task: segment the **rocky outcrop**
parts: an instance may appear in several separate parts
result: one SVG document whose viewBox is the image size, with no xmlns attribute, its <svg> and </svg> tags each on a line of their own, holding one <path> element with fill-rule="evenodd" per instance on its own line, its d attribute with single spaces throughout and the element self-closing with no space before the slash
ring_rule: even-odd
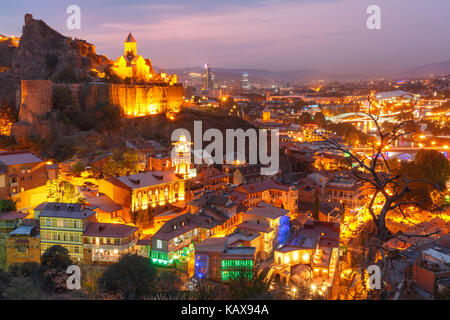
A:
<svg viewBox="0 0 450 320">
<path fill-rule="evenodd" d="M 66 37 L 49 27 L 44 21 L 34 19 L 29 13 L 25 17 L 25 22 L 19 44 L 17 48 L 8 49 L 11 57 L 2 62 L 10 69 L 0 73 L 0 100 L 4 97 L 9 101 L 15 100 L 15 94 L 21 80 L 51 80 L 57 82 L 61 81 L 74 82 L 78 80 L 88 81 L 95 78 L 95 74 L 91 71 L 94 69 L 101 70 L 112 63 L 107 57 L 96 54 L 95 46 L 83 40 L 73 39 Z"/>
</svg>

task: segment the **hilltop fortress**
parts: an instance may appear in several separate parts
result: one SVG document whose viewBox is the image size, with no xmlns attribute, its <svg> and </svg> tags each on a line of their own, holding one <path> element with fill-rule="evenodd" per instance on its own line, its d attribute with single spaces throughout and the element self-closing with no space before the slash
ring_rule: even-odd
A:
<svg viewBox="0 0 450 320">
<path fill-rule="evenodd" d="M 31 127 L 42 124 L 53 110 L 53 92 L 60 87 L 68 88 L 76 105 L 81 111 L 101 105 L 110 104 L 119 106 L 124 117 L 135 117 L 179 111 L 183 102 L 183 86 L 177 80 L 177 76 L 155 72 L 150 59 L 146 59 L 138 54 L 136 41 L 131 32 L 124 41 L 124 54 L 113 61 L 95 52 L 95 46 L 82 40 L 65 37 L 45 24 L 42 20 L 34 20 L 31 14 L 26 14 L 22 37 L 10 50 L 10 60 L 0 63 L 5 66 L 0 73 L 0 79 L 5 85 L 0 91 L 3 96 L 12 102 L 15 94 L 15 102 L 20 111 L 18 123 L 13 124 L 12 133 L 20 133 L 20 128 Z M 77 81 L 67 80 L 67 73 Z"/>
<path fill-rule="evenodd" d="M 124 116 L 135 117 L 156 114 L 164 112 L 178 112 L 183 102 L 183 86 L 177 83 L 177 75 L 169 76 L 163 73 L 158 74 L 154 72 L 150 59 L 145 59 L 136 53 L 136 42 L 131 32 L 125 41 L 125 55 L 118 58 L 111 69 L 120 79 L 130 79 L 135 84 L 117 84 L 100 82 L 78 83 L 71 84 L 61 83 L 55 83 L 50 80 L 22 80 L 20 88 L 17 93 L 17 100 L 20 104 L 19 122 L 25 122 L 31 124 L 43 118 L 53 109 L 52 96 L 54 88 L 63 87 L 70 89 L 74 101 L 85 108 L 92 108 L 101 104 L 113 104 L 120 107 Z"/>
</svg>

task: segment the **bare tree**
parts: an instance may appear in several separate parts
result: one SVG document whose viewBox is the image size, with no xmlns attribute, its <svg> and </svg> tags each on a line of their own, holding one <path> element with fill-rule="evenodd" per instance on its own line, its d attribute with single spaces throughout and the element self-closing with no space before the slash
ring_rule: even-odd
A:
<svg viewBox="0 0 450 320">
<path fill-rule="evenodd" d="M 413 115 L 413 110 L 404 110 L 397 115 L 396 121 L 390 128 L 386 129 L 381 125 L 380 116 L 381 107 L 374 111 L 374 102 L 368 97 L 369 106 L 367 111 L 363 112 L 376 129 L 376 135 L 369 144 L 368 155 L 358 155 L 351 144 L 346 145 L 330 138 L 326 134 L 321 134 L 327 148 L 342 152 L 346 158 L 353 166 L 351 170 L 354 177 L 368 186 L 371 192 L 368 208 L 375 227 L 374 233 L 371 237 L 374 245 L 369 247 L 368 262 L 373 262 L 378 251 L 384 256 L 382 245 L 393 238 L 428 237 L 438 232 L 423 234 L 410 234 L 399 232 L 393 232 L 386 226 L 386 218 L 388 214 L 395 211 L 400 213 L 407 219 L 405 212 L 407 206 L 423 207 L 425 200 L 412 198 L 411 187 L 414 183 L 426 183 L 440 192 L 439 187 L 434 182 L 398 174 L 391 170 L 391 166 L 384 153 L 395 141 L 415 132 L 417 127 Z M 377 198 L 382 202 L 381 208 L 375 208 Z M 433 204 L 434 209 L 441 209 L 438 205 Z"/>
</svg>

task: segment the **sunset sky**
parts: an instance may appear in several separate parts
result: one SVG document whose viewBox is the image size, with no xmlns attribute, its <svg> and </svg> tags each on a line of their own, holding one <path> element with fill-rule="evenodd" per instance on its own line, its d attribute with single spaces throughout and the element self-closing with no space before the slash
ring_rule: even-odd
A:
<svg viewBox="0 0 450 320">
<path fill-rule="evenodd" d="M 138 53 L 151 58 L 155 66 L 171 68 L 201 66 L 209 62 L 213 67 L 235 68 L 254 68 L 278 71 L 298 69 L 310 69 L 335 73 L 360 73 L 397 71 L 421 65 L 450 59 L 449 20 L 450 0 L 257 0 L 229 0 L 225 1 L 207 0 L 155 0 L 145 1 L 89 0 L 52 1 L 42 0 L 12 1 L 0 0 L 0 34 L 20 36 L 24 13 L 32 13 L 35 18 L 44 20 L 50 26 L 65 35 L 81 38 L 96 45 L 98 54 L 106 54 L 111 60 L 122 54 L 124 41 L 130 29 L 138 42 Z M 81 30 L 70 30 L 66 28 L 67 8 L 71 3 L 81 7 L 82 20 Z M 373 4 L 380 5 L 382 30 L 368 30 L 366 26 L 367 7 Z"/>
</svg>

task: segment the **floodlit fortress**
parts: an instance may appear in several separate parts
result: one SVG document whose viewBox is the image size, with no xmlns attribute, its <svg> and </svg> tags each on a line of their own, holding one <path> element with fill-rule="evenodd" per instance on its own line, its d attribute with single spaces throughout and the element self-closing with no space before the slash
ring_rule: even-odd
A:
<svg viewBox="0 0 450 320">
<path fill-rule="evenodd" d="M 19 122 L 24 123 L 36 123 L 47 115 L 53 108 L 52 96 L 54 88 L 65 87 L 70 89 L 73 99 L 79 107 L 92 108 L 104 104 L 110 104 L 120 106 L 123 116 L 134 117 L 144 116 L 168 112 L 175 112 L 179 111 L 183 102 L 183 89 L 182 84 L 177 83 L 177 76 L 154 72 L 150 59 L 145 59 L 141 56 L 137 55 L 136 42 L 131 32 L 125 41 L 125 54 L 117 59 L 111 67 L 112 72 L 125 82 L 121 84 L 100 82 L 78 83 L 54 83 L 49 80 L 22 80 L 19 92 L 17 92 L 18 102 L 20 102 L 20 111 Z"/>
<path fill-rule="evenodd" d="M 112 85 L 109 91 L 111 103 L 120 106 L 125 114 L 129 116 L 138 116 L 154 114 L 170 111 L 177 111 L 181 106 L 183 99 L 183 90 L 182 85 L 177 83 L 177 76 L 173 75 L 169 76 L 164 73 L 155 73 L 150 59 L 145 59 L 140 55 L 137 54 L 137 42 L 130 32 L 124 43 L 124 55 L 117 58 L 112 67 L 112 71 L 123 80 L 129 79 L 135 83 L 139 83 L 139 85 Z"/>
</svg>

